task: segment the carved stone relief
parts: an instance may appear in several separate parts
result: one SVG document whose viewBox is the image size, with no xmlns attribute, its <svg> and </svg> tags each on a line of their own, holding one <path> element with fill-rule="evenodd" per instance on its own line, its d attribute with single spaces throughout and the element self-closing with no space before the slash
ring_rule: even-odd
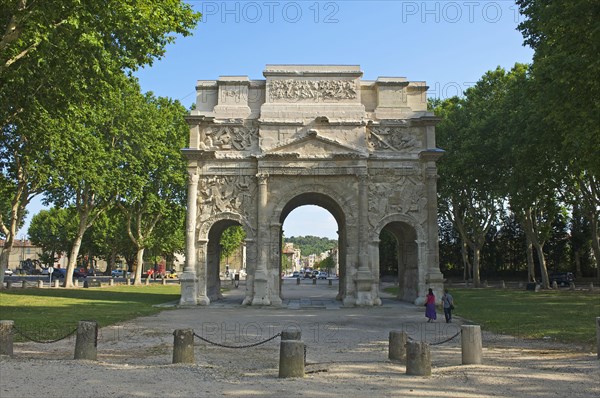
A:
<svg viewBox="0 0 600 398">
<path fill-rule="evenodd" d="M 256 186 L 255 177 L 249 176 L 215 176 L 201 178 L 199 192 L 199 205 L 198 217 L 200 222 L 206 221 L 212 215 L 225 212 L 236 212 L 245 216 L 246 219 L 253 219 L 252 214 L 248 211 L 253 208 L 253 199 L 256 195 Z"/>
<path fill-rule="evenodd" d="M 369 213 L 370 217 L 369 221 L 371 226 L 375 226 L 380 220 L 374 218 L 384 214 L 398 213 L 410 215 L 416 220 L 418 224 L 423 224 L 427 218 L 427 214 L 426 210 L 427 200 L 424 194 L 424 184 L 410 177 L 401 176 L 396 178 L 375 182 L 371 181 L 369 185 Z"/>
<path fill-rule="evenodd" d="M 368 145 L 371 150 L 404 151 L 408 151 L 422 147 L 422 142 L 417 138 L 416 134 L 402 127 L 373 127 L 368 130 Z"/>
<path fill-rule="evenodd" d="M 311 99 L 315 101 L 333 99 L 338 100 L 357 98 L 356 85 L 354 81 L 342 80 L 290 80 L 277 80 L 269 82 L 269 93 L 271 100 L 285 99 L 290 100 Z"/>
<path fill-rule="evenodd" d="M 239 151 L 248 150 L 256 146 L 258 142 L 258 130 L 256 127 L 234 126 L 217 126 L 204 130 L 204 136 L 199 145 L 200 149 L 207 150 L 215 149 L 222 150 L 235 150 Z"/>
</svg>

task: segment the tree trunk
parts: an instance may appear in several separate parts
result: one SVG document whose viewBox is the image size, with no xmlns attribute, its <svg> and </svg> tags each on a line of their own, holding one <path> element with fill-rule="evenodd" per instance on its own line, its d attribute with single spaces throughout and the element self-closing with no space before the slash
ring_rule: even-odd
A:
<svg viewBox="0 0 600 398">
<path fill-rule="evenodd" d="M 581 270 L 581 249 L 578 249 L 574 251 L 574 260 L 576 268 L 575 273 L 577 279 L 578 277 L 578 279 L 582 277 Z"/>
<path fill-rule="evenodd" d="M 550 288 L 547 268 L 543 251 L 543 245 L 536 242 L 534 242 L 534 245 L 538 258 L 542 280 L 541 282 L 542 288 L 546 289 Z"/>
<path fill-rule="evenodd" d="M 600 245 L 599 228 L 598 219 L 592 214 L 591 220 L 592 244 L 592 248 L 594 255 L 596 263 L 597 275 L 597 279 L 600 283 Z"/>
<path fill-rule="evenodd" d="M 473 245 L 471 248 L 473 252 L 473 262 L 472 266 L 473 272 L 473 283 L 474 287 L 480 287 L 480 255 L 481 249 L 478 245 Z"/>
<path fill-rule="evenodd" d="M 469 260 L 468 251 L 468 246 L 464 240 L 461 240 L 461 253 L 463 262 L 464 270 L 464 281 L 468 281 L 471 276 L 471 265 Z"/>
<path fill-rule="evenodd" d="M 136 267 L 135 274 L 134 285 L 142 285 L 141 278 L 141 277 L 143 270 L 143 257 L 145 248 L 143 247 L 138 247 L 136 255 Z"/>
<path fill-rule="evenodd" d="M 528 282 L 535 282 L 535 271 L 533 253 L 533 246 L 530 239 L 528 234 L 526 234 L 526 254 L 527 258 Z"/>
<path fill-rule="evenodd" d="M 69 256 L 67 269 L 63 286 L 67 288 L 73 287 L 73 275 L 76 265 L 77 259 L 81 245 L 84 234 L 87 229 L 87 222 L 89 215 L 90 210 L 86 207 L 84 210 L 79 212 L 80 219 L 79 221 L 78 230 Z"/>
</svg>

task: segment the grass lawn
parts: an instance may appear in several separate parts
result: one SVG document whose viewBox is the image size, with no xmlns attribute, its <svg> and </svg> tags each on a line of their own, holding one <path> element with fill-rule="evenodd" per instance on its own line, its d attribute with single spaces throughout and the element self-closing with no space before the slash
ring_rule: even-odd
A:
<svg viewBox="0 0 600 398">
<path fill-rule="evenodd" d="M 587 292 L 564 290 L 555 290 L 534 292 L 522 290 L 498 289 L 457 289 L 449 289 L 454 298 L 456 306 L 454 314 L 482 326 L 482 329 L 497 333 L 527 338 L 541 339 L 546 338 L 566 343 L 580 344 L 587 347 L 594 347 L 596 343 L 596 317 L 600 317 L 600 294 Z M 397 294 L 397 288 L 389 288 L 386 292 Z M 443 310 L 440 315 L 443 319 Z"/>
<path fill-rule="evenodd" d="M 150 286 L 118 286 L 103 288 L 75 289 L 13 289 L 0 291 L 0 320 L 13 320 L 16 328 L 22 330 L 36 339 L 48 340 L 60 337 L 75 329 L 80 320 L 95 320 L 102 327 L 131 319 L 136 317 L 152 315 L 165 309 L 152 306 L 178 300 L 180 296 L 180 285 L 152 285 Z M 15 340 L 22 341 L 21 336 L 17 335 Z"/>
</svg>

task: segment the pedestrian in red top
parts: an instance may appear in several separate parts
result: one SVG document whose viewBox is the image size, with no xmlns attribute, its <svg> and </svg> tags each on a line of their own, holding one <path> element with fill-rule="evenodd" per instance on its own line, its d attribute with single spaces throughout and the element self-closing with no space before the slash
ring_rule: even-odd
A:
<svg viewBox="0 0 600 398">
<path fill-rule="evenodd" d="M 429 292 L 426 297 L 426 301 L 425 306 L 426 307 L 425 316 L 428 318 L 428 322 L 432 322 L 437 319 L 435 304 L 436 306 L 435 296 L 432 289 L 430 288 L 429 287 Z"/>
</svg>

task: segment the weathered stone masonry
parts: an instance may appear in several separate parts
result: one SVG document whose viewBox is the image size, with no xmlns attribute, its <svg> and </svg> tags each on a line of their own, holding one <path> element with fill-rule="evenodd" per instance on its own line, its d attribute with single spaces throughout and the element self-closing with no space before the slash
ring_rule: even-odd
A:
<svg viewBox="0 0 600 398">
<path fill-rule="evenodd" d="M 283 301 L 280 292 L 280 269 L 282 225 L 287 215 L 298 206 L 313 204 L 327 209 L 338 222 L 340 275 L 338 298 L 346 305 L 379 305 L 379 235 L 384 228 L 397 238 L 399 250 L 398 273 L 401 299 L 421 303 L 429 287 L 440 293 L 442 286 L 442 276 L 439 270 L 436 190 L 437 160 L 443 153 L 435 145 L 435 118 L 426 108 L 426 86 L 424 82 L 410 82 L 403 78 L 379 78 L 375 81 L 363 81 L 359 66 L 319 65 L 268 65 L 263 73 L 266 80 L 250 80 L 245 76 L 223 76 L 215 81 L 198 81 L 196 109 L 187 118 L 190 128 L 190 148 L 184 149 L 189 175 L 186 264 L 181 280 L 181 305 L 208 305 L 219 297 L 219 237 L 230 225 L 241 225 L 246 232 L 247 280 L 244 305 L 279 305 Z"/>
</svg>

